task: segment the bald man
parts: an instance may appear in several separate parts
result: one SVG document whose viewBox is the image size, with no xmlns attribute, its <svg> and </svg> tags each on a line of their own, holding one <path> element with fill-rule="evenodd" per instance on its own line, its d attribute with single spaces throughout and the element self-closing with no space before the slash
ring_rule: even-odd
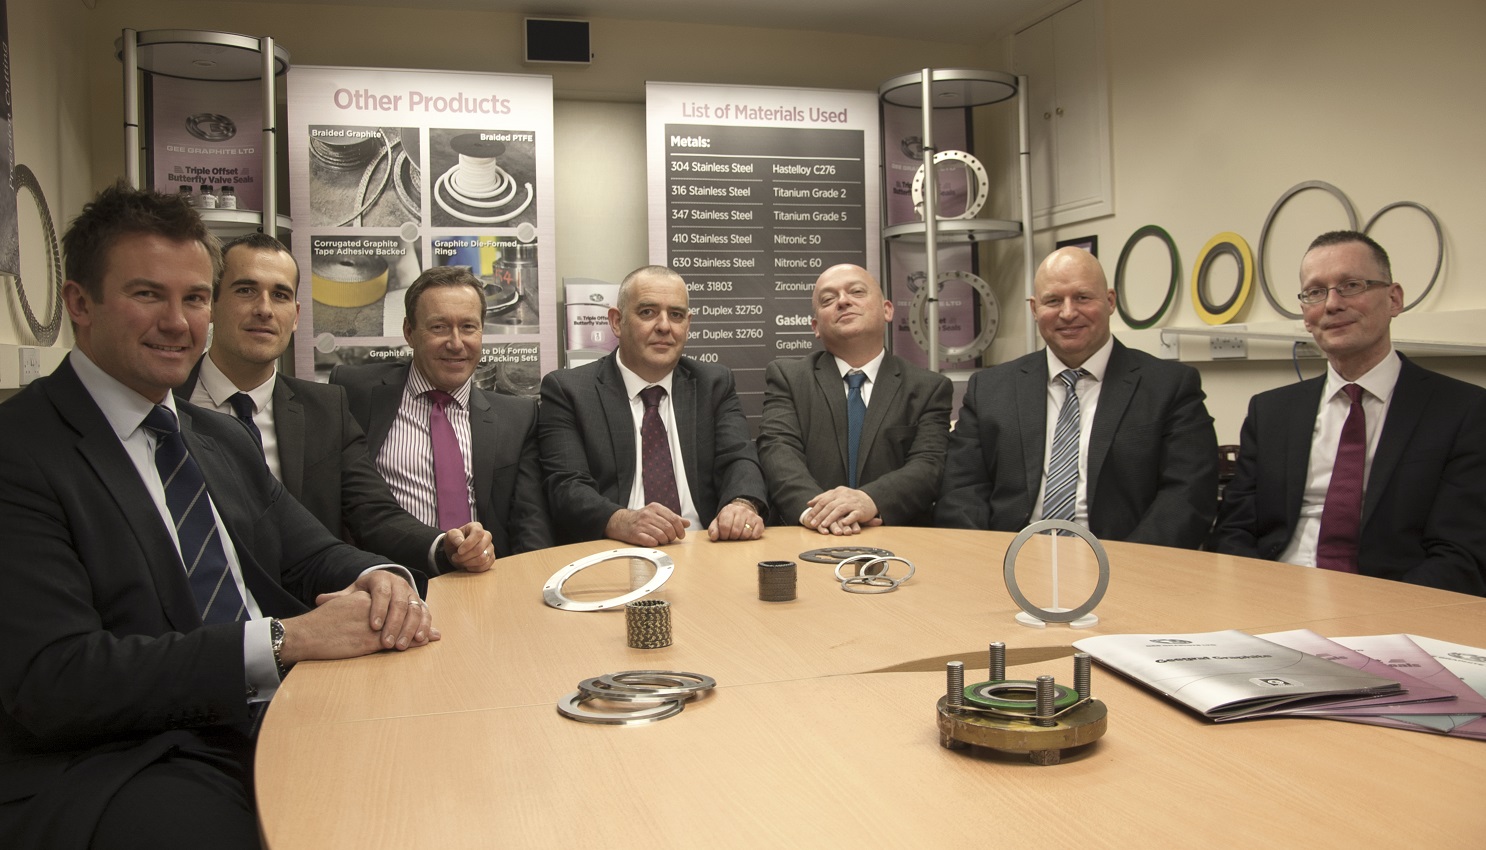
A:
<svg viewBox="0 0 1486 850">
<path fill-rule="evenodd" d="M 849 535 L 868 525 L 929 525 L 943 470 L 953 389 L 949 380 L 884 352 L 884 330 L 893 317 L 893 303 L 885 299 L 878 281 L 858 265 L 838 265 L 826 270 L 814 284 L 812 328 L 826 349 L 802 358 L 778 359 L 768 365 L 759 452 L 771 500 L 782 523 L 805 525 L 824 534 Z"/>
<path fill-rule="evenodd" d="M 1097 258 L 1080 248 L 1064 248 L 1050 255 L 1038 269 L 1030 309 L 1047 349 L 973 374 L 950 445 L 936 518 L 937 526 L 1016 531 L 1040 519 L 1065 519 L 1084 525 L 1099 538 L 1196 549 L 1207 535 L 1216 512 L 1217 452 L 1215 432 L 1196 369 L 1126 348 L 1112 337 L 1109 324 L 1115 300 Z"/>
</svg>

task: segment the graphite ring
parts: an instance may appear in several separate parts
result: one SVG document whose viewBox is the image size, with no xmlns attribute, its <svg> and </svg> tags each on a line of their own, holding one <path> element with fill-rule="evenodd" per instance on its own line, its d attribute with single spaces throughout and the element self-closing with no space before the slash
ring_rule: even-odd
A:
<svg viewBox="0 0 1486 850">
<path fill-rule="evenodd" d="M 1317 189 L 1325 191 L 1334 196 L 1342 205 L 1348 217 L 1350 230 L 1358 230 L 1358 218 L 1355 208 L 1350 200 L 1338 187 L 1323 181 L 1307 181 L 1294 185 L 1278 199 L 1267 215 L 1258 241 L 1257 260 L 1255 264 L 1255 272 L 1260 288 L 1271 305 L 1276 311 L 1287 318 L 1296 319 L 1303 318 L 1301 313 L 1292 310 L 1282 304 L 1272 291 L 1269 282 L 1269 277 L 1265 269 L 1267 258 L 1266 251 L 1270 229 L 1279 211 L 1295 194 L 1308 189 Z"/>
<path fill-rule="evenodd" d="M 1209 325 L 1221 325 L 1233 319 L 1245 306 L 1252 291 L 1254 262 L 1247 242 L 1239 234 L 1232 232 L 1222 232 L 1212 237 L 1204 247 L 1199 255 L 1192 281 L 1193 299 L 1200 318 Z M 1217 305 L 1210 303 L 1206 296 L 1206 279 L 1214 259 L 1223 255 L 1232 256 L 1239 266 L 1240 282 L 1227 301 Z"/>
<path fill-rule="evenodd" d="M 1150 328 L 1162 318 L 1170 307 L 1180 286 L 1181 277 L 1180 260 L 1177 246 L 1169 233 L 1158 225 L 1150 224 L 1137 229 L 1128 239 L 1122 250 L 1117 263 L 1114 280 L 1114 288 L 1116 295 L 1116 308 L 1122 320 L 1133 329 L 1140 330 Z M 1137 319 L 1126 309 L 1124 280 L 1127 261 L 1137 243 L 1149 236 L 1156 236 L 1166 244 L 1169 253 L 1171 272 L 1166 295 L 1160 307 L 1148 319 Z"/>
<path fill-rule="evenodd" d="M 1102 599 L 1108 589 L 1109 577 L 1109 559 L 1101 542 L 1086 528 L 1076 523 L 1063 520 L 1041 520 L 1024 528 L 1014 539 L 1004 556 L 1003 573 L 1008 592 L 1022 611 L 1045 622 L 1070 623 L 1090 613 Z M 1083 539 L 1094 552 L 1098 566 L 1098 578 L 1096 586 L 1089 598 L 1081 605 L 1071 610 L 1061 612 L 1042 609 L 1030 602 L 1022 592 L 1015 578 L 1015 562 L 1020 549 L 1036 534 L 1051 530 L 1067 531 Z"/>
</svg>

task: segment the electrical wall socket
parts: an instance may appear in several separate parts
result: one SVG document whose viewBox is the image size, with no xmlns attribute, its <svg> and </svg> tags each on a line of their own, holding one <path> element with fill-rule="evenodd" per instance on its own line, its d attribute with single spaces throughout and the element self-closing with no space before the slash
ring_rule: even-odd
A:
<svg viewBox="0 0 1486 850">
<path fill-rule="evenodd" d="M 1247 359 L 1247 339 L 1240 337 L 1215 337 L 1209 337 L 1210 356 L 1214 359 Z"/>
<path fill-rule="evenodd" d="M 19 356 L 19 385 L 25 386 L 41 377 L 40 350 L 33 346 L 18 346 Z"/>
<path fill-rule="evenodd" d="M 1160 359 L 1167 360 L 1180 360 L 1180 338 L 1175 335 L 1168 335 L 1164 332 L 1160 332 L 1159 337 L 1159 346 L 1158 355 Z"/>
</svg>

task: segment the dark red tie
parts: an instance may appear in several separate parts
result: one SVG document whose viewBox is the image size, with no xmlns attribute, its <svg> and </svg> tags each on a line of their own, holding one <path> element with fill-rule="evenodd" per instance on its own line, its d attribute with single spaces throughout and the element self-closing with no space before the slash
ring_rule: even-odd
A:
<svg viewBox="0 0 1486 850">
<path fill-rule="evenodd" d="M 1343 426 L 1322 515 L 1317 548 L 1317 567 L 1353 573 L 1357 572 L 1357 554 L 1364 490 L 1363 486 L 1366 455 L 1366 420 L 1361 401 L 1363 389 L 1355 384 L 1347 384 L 1343 388 L 1351 400 L 1349 412 Z"/>
<path fill-rule="evenodd" d="M 645 406 L 641 427 L 642 443 L 642 478 L 646 503 L 658 502 L 679 515 L 681 510 L 673 464 L 666 429 L 657 410 L 667 391 L 661 386 L 651 386 L 641 391 L 640 396 Z"/>
</svg>

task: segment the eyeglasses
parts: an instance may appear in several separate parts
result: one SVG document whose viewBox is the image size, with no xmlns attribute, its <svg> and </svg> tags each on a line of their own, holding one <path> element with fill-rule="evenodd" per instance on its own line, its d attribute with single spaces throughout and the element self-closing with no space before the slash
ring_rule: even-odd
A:
<svg viewBox="0 0 1486 850">
<path fill-rule="evenodd" d="M 1317 304 L 1326 301 L 1330 292 L 1334 290 L 1343 297 L 1353 297 L 1372 287 L 1392 285 L 1386 281 L 1358 279 L 1349 279 L 1334 287 L 1313 286 L 1302 290 L 1297 296 L 1300 301 L 1305 304 Z"/>
</svg>

